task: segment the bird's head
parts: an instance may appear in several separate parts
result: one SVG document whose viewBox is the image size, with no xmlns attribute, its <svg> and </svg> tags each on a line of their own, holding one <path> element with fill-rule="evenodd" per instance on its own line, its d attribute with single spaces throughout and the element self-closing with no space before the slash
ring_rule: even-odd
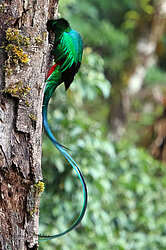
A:
<svg viewBox="0 0 166 250">
<path fill-rule="evenodd" d="M 69 25 L 68 21 L 63 18 L 59 18 L 61 19 L 53 20 L 54 19 L 48 20 L 47 25 L 47 29 L 50 33 L 51 30 L 52 32 L 59 35 L 65 31 L 66 31 L 70 29 L 70 25 Z"/>
</svg>

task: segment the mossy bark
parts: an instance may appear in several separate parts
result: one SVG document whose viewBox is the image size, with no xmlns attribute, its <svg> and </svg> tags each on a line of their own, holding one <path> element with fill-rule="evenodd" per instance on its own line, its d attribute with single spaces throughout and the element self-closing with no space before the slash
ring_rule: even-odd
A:
<svg viewBox="0 0 166 250">
<path fill-rule="evenodd" d="M 0 87 L 1 91 L 0 98 L 0 249 L 38 249 L 38 235 L 39 203 L 39 198 L 35 190 L 35 184 L 42 180 L 41 163 L 42 112 L 42 103 L 44 83 L 46 74 L 50 65 L 50 52 L 46 27 L 46 23 L 49 18 L 56 17 L 57 12 L 58 0 L 31 0 L 27 1 L 16 0 L 4 1 L 0 1 Z M 10 28 L 15 31 L 18 30 L 20 35 L 29 39 L 29 45 L 28 47 L 21 43 L 16 44 L 17 37 L 10 40 L 6 40 L 6 31 Z M 9 54 L 5 47 L 10 43 L 17 48 L 15 50 L 18 55 L 13 54 Z M 19 61 L 19 56 L 25 55 L 26 63 Z M 12 57 L 17 60 L 12 61 Z M 29 57 L 29 62 L 26 61 Z"/>
</svg>

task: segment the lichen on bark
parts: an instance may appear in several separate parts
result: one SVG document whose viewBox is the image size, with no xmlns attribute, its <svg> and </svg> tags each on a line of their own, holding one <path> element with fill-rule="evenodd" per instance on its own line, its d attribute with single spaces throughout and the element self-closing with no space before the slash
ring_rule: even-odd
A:
<svg viewBox="0 0 166 250">
<path fill-rule="evenodd" d="M 42 180 L 41 165 L 41 144 L 42 122 L 42 101 L 45 77 L 50 62 L 49 57 L 49 47 L 46 26 L 47 19 L 56 15 L 58 1 L 54 0 L 45 0 L 47 1 L 35 0 L 24 1 L 18 0 L 1 1 L 0 6 L 0 102 L 0 222 L 1 226 L 0 235 L 0 249 L 38 249 L 38 238 L 37 240 L 39 209 L 39 194 L 37 199 L 36 192 L 32 192 L 32 187 Z M 11 74 L 6 74 L 5 69 L 7 59 L 10 64 Z M 28 211 L 33 211 L 33 216 Z M 33 205 L 35 200 L 35 211 Z"/>
</svg>

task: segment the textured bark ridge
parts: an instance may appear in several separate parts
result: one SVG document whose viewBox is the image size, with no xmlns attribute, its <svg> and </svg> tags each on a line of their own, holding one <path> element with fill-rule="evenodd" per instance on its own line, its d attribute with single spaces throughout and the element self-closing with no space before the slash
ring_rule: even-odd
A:
<svg viewBox="0 0 166 250">
<path fill-rule="evenodd" d="M 0 249 L 37 249 L 38 245 L 37 241 L 38 227 L 40 189 L 38 189 L 39 181 L 42 180 L 41 165 L 41 144 L 42 122 L 42 100 L 45 76 L 48 69 L 46 65 L 49 65 L 49 47 L 47 35 L 46 24 L 48 18 L 53 17 L 57 12 L 57 8 L 58 0 L 27 0 L 23 1 L 19 0 L 7 0 L 5 1 L 0 1 L 0 85 L 1 92 L 0 97 Z M 6 37 L 8 33 L 8 40 Z"/>
</svg>

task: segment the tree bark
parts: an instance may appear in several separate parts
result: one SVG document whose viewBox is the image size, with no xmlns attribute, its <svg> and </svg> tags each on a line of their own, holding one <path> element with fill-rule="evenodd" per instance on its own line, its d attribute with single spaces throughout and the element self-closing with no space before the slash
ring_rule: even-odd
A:
<svg viewBox="0 0 166 250">
<path fill-rule="evenodd" d="M 166 0 L 156 0 L 154 7 L 154 13 L 152 23 L 150 29 L 146 28 L 147 32 L 141 36 L 137 43 L 137 52 L 135 56 L 136 58 L 136 63 L 133 67 L 133 71 L 128 82 L 128 87 L 126 88 L 119 84 L 116 85 L 114 89 L 114 93 L 113 93 L 115 97 L 111 99 L 111 108 L 109 114 L 108 121 L 111 127 L 114 131 L 114 136 L 117 140 L 125 131 L 125 127 L 127 115 L 130 111 L 131 98 L 134 98 L 135 94 L 137 94 L 141 89 L 143 85 L 145 76 L 149 67 L 156 63 L 156 49 L 158 42 L 162 36 L 165 32 L 166 22 Z"/>
<path fill-rule="evenodd" d="M 148 69 L 151 65 L 155 64 L 155 52 L 158 42 L 161 38 L 164 33 L 165 33 L 166 23 L 166 0 L 158 0 L 157 2 L 156 0 L 155 11 L 154 16 L 151 28 L 149 32 L 149 34 L 148 38 L 146 37 L 142 38 L 138 41 L 137 48 L 137 53 L 138 63 L 135 67 L 134 71 L 130 78 L 128 85 L 128 88 L 131 94 L 132 95 L 133 95 L 139 91 L 140 91 L 144 81 L 144 78 Z"/>
<path fill-rule="evenodd" d="M 27 1 L 15 0 L 8 0 L 4 1 L 0 1 L 0 85 L 1 92 L 0 99 L 0 249 L 38 249 L 38 239 L 36 235 L 38 234 L 39 204 L 39 200 L 42 189 L 41 182 L 42 178 L 41 165 L 41 144 L 42 122 L 42 101 L 45 77 L 50 63 L 49 47 L 46 26 L 47 20 L 56 16 L 57 12 L 58 0 L 31 0 Z"/>
</svg>

